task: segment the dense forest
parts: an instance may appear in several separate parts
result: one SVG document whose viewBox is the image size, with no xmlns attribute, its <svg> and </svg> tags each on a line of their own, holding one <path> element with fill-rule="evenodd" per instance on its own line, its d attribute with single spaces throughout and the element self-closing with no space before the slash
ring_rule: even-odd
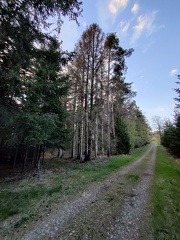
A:
<svg viewBox="0 0 180 240">
<path fill-rule="evenodd" d="M 9 162 L 15 167 L 20 163 L 24 171 L 27 163 L 36 168 L 42 168 L 44 153 L 47 149 L 61 148 L 70 153 L 70 157 L 84 162 L 100 156 L 109 156 L 113 154 L 128 154 L 131 148 L 136 148 L 147 144 L 150 139 L 150 128 L 145 117 L 133 98 L 137 95 L 132 89 L 132 83 L 128 83 L 125 78 L 127 70 L 126 59 L 133 54 L 134 49 L 123 49 L 116 34 L 112 33 L 105 34 L 99 26 L 95 23 L 88 26 L 76 44 L 73 52 L 68 52 L 62 49 L 61 40 L 57 37 L 63 23 L 63 17 L 67 16 L 78 23 L 78 17 L 82 14 L 81 2 L 77 0 L 61 1 L 46 0 L 39 1 L 35 0 L 31 1 L 24 0 L 12 1 L 3 0 L 0 4 L 0 141 L 1 163 Z M 49 18 L 56 20 L 56 29 L 52 30 Z"/>
</svg>

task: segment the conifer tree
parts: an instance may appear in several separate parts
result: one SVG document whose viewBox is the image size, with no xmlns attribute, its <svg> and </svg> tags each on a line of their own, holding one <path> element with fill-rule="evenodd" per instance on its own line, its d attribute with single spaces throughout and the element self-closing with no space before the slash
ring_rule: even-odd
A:
<svg viewBox="0 0 180 240">
<path fill-rule="evenodd" d="M 0 2 L 0 99 L 5 105 L 9 109 L 13 107 L 14 111 L 6 123 L 0 115 L 1 127 L 6 134 L 4 144 L 9 142 L 14 135 L 14 144 L 23 143 L 27 145 L 31 144 L 40 146 L 45 144 L 53 146 L 59 146 L 64 140 L 67 131 L 64 127 L 64 121 L 66 114 L 65 110 L 62 105 L 62 97 L 67 94 L 68 84 L 68 76 L 63 73 L 62 68 L 71 58 L 71 54 L 64 54 L 60 48 L 57 40 L 48 33 L 50 25 L 48 22 L 50 17 L 57 19 L 56 28 L 53 33 L 56 34 L 60 29 L 63 22 L 61 16 L 67 16 L 72 20 L 76 21 L 81 12 L 81 2 L 77 0 L 58 0 L 26 1 L 24 0 L 20 1 L 4 0 Z M 49 128 L 46 126 L 49 121 Z"/>
<path fill-rule="evenodd" d="M 130 141 L 128 133 L 127 128 L 121 116 L 119 114 L 116 116 L 116 120 L 115 129 L 117 141 L 116 148 L 116 153 L 119 154 L 128 154 L 130 150 Z"/>
</svg>

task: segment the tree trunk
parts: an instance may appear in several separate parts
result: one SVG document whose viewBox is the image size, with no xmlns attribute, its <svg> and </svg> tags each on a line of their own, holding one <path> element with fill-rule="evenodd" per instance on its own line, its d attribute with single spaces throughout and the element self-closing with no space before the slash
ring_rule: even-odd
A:
<svg viewBox="0 0 180 240">
<path fill-rule="evenodd" d="M 85 144 L 84 159 L 85 162 L 88 161 L 88 149 L 89 151 L 88 146 L 89 148 L 88 143 L 88 125 L 89 127 L 88 120 L 88 92 L 89 76 L 89 63 L 88 65 L 86 79 L 85 94 L 85 136 L 84 140 Z M 89 54 L 88 56 L 88 64 L 89 62 Z"/>
<path fill-rule="evenodd" d="M 99 157 L 98 156 L 98 116 L 96 112 L 95 125 L 95 158 Z"/>
<path fill-rule="evenodd" d="M 17 146 L 15 155 L 13 165 L 13 170 L 15 167 L 17 158 L 19 146 Z"/>
<path fill-rule="evenodd" d="M 110 50 L 109 48 L 108 55 L 108 67 L 107 82 L 108 80 L 107 85 L 107 156 L 109 157 L 111 155 L 110 142 L 111 141 L 110 136 L 110 105 L 109 101 L 110 91 Z"/>
<path fill-rule="evenodd" d="M 113 94 L 112 96 L 112 101 L 111 99 L 112 105 L 112 112 L 111 110 L 112 117 L 111 115 L 112 121 L 112 131 L 114 139 L 115 137 L 115 127 L 114 114 L 114 107 Z"/>
<path fill-rule="evenodd" d="M 73 127 L 73 134 L 72 147 L 71 158 L 75 158 L 76 154 L 76 125 L 74 122 Z"/>
<path fill-rule="evenodd" d="M 38 157 L 37 162 L 37 168 L 39 171 L 42 167 L 41 154 L 42 148 L 42 144 L 40 145 L 39 146 L 38 156 L 36 157 Z"/>
<path fill-rule="evenodd" d="M 29 146 L 27 145 L 26 147 L 24 159 L 22 169 L 22 174 L 24 172 L 25 168 L 28 155 Z"/>
<path fill-rule="evenodd" d="M 102 110 L 102 114 L 101 125 L 101 146 L 102 156 L 104 156 L 104 114 Z"/>
</svg>

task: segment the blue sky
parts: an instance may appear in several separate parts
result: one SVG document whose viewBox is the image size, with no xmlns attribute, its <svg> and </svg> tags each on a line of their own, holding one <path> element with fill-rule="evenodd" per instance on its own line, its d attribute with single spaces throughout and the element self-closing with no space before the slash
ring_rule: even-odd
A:
<svg viewBox="0 0 180 240">
<path fill-rule="evenodd" d="M 63 41 L 63 49 L 73 50 L 75 44 L 88 26 L 93 23 L 97 23 L 105 33 L 116 32 L 120 40 L 120 45 L 124 48 L 135 48 L 133 55 L 127 61 L 128 71 L 126 77 L 126 82 L 133 82 L 133 89 L 137 91 L 137 95 L 135 99 L 138 105 L 152 125 L 152 117 L 157 115 L 163 118 L 169 118 L 173 119 L 174 103 L 174 98 L 176 94 L 173 89 L 176 87 L 177 74 L 180 74 L 180 63 L 179 59 L 180 55 L 180 17 L 179 13 L 180 7 L 180 0 L 140 0 L 136 1 L 132 0 L 82 0 L 83 4 L 83 11 L 82 15 L 79 19 L 80 26 L 78 27 L 75 22 L 65 19 L 59 38 Z"/>
</svg>

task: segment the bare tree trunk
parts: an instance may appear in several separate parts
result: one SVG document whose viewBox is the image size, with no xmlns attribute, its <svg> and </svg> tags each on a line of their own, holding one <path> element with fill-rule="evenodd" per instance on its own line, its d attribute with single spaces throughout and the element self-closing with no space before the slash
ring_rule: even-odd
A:
<svg viewBox="0 0 180 240">
<path fill-rule="evenodd" d="M 111 118 L 112 116 L 112 131 L 114 139 L 115 137 L 115 126 L 114 113 L 114 106 L 113 95 L 112 97 L 112 101 L 111 99 L 112 103 L 112 113 L 111 111 L 112 115 Z"/>
<path fill-rule="evenodd" d="M 98 156 L 98 116 L 96 112 L 95 123 L 95 158 L 99 157 Z"/>
<path fill-rule="evenodd" d="M 37 149 L 35 145 L 34 150 L 32 164 L 33 167 L 35 164 L 36 153 L 36 149 Z"/>
<path fill-rule="evenodd" d="M 108 55 L 108 66 L 107 81 L 108 81 L 107 84 L 107 156 L 109 157 L 111 155 L 110 142 L 111 141 L 110 136 L 110 105 L 109 101 L 110 91 L 110 50 L 109 48 Z"/>
<path fill-rule="evenodd" d="M 87 74 L 86 79 L 85 94 L 85 139 L 84 137 L 85 141 L 85 146 L 84 157 L 84 161 L 88 161 L 88 150 L 89 150 L 88 146 L 89 148 L 88 143 L 88 124 L 89 126 L 88 121 L 88 92 L 89 76 L 89 54 L 88 57 L 88 63 Z"/>
<path fill-rule="evenodd" d="M 13 170 L 15 168 L 17 157 L 19 146 L 17 146 L 15 155 L 13 165 Z"/>
<path fill-rule="evenodd" d="M 94 94 L 94 87 L 95 69 L 94 67 L 95 63 L 94 64 L 95 59 L 94 44 L 94 40 L 95 36 L 94 35 L 94 31 L 92 35 L 93 39 L 92 44 L 92 55 L 91 72 L 91 82 L 90 99 L 90 107 L 89 120 L 89 124 L 88 141 L 88 156 L 87 160 L 90 161 L 92 156 L 92 126 L 93 114 L 93 110 Z"/>
<path fill-rule="evenodd" d="M 101 146 L 102 156 L 104 156 L 104 112 L 102 111 L 101 127 Z"/>
<path fill-rule="evenodd" d="M 84 121 L 82 121 L 81 126 L 81 133 L 80 137 L 81 139 L 80 146 L 81 144 L 80 153 L 80 159 L 82 162 L 83 157 L 83 153 L 84 141 L 83 143 L 84 137 L 83 139 L 84 133 Z"/>
<path fill-rule="evenodd" d="M 41 154 L 42 149 L 42 145 L 43 144 L 39 145 L 39 150 L 38 148 L 39 152 L 38 150 L 38 155 L 37 158 L 38 156 L 37 163 L 37 168 L 39 171 L 42 167 Z"/>
<path fill-rule="evenodd" d="M 75 158 L 76 154 L 76 125 L 74 122 L 73 127 L 73 134 L 72 147 L 71 158 Z"/>
</svg>

